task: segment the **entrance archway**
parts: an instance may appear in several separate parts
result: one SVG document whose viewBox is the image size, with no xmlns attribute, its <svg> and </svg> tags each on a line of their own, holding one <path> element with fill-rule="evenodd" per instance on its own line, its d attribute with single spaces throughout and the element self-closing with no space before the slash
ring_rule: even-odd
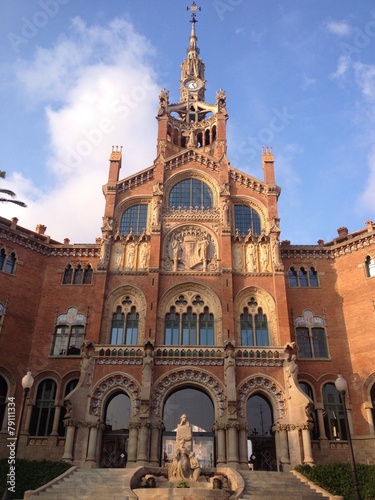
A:
<svg viewBox="0 0 375 500">
<path fill-rule="evenodd" d="M 268 400 L 261 394 L 258 393 L 251 396 L 247 401 L 246 409 L 247 411 L 247 420 L 249 428 L 248 441 L 248 446 L 249 462 L 255 470 L 263 470 L 272 471 L 277 470 L 275 439 L 272 429 L 272 425 L 274 421 L 272 407 Z"/>
<path fill-rule="evenodd" d="M 122 392 L 117 392 L 108 400 L 105 411 L 105 420 L 106 426 L 103 434 L 101 454 L 100 467 L 107 468 L 121 468 L 126 467 L 127 457 L 127 452 L 129 433 L 129 424 L 131 405 L 131 401 L 128 395 Z"/>
<path fill-rule="evenodd" d="M 210 398 L 205 392 L 198 389 L 188 388 L 180 388 L 170 394 L 165 403 L 163 410 L 163 420 L 165 428 L 162 439 L 162 462 L 165 463 L 171 462 L 176 452 L 176 444 L 175 442 L 177 425 L 179 424 L 181 415 L 186 414 L 190 423 L 193 428 L 193 449 L 200 462 L 202 467 L 210 467 L 214 466 L 215 457 L 214 448 L 214 434 L 212 430 L 214 419 L 214 408 L 213 403 Z"/>
</svg>

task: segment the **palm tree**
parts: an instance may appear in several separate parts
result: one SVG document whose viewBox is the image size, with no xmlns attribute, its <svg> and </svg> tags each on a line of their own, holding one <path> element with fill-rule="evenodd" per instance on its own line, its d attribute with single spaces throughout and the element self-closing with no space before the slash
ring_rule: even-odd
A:
<svg viewBox="0 0 375 500">
<path fill-rule="evenodd" d="M 24 202 L 12 199 L 0 197 L 0 202 L 10 202 L 22 207 L 26 207 L 27 206 Z M 13 191 L 5 189 L 0 189 L 0 194 L 5 194 L 11 197 L 13 199 L 16 195 Z M 0 178 L 4 179 L 6 175 L 6 171 L 0 171 Z"/>
</svg>

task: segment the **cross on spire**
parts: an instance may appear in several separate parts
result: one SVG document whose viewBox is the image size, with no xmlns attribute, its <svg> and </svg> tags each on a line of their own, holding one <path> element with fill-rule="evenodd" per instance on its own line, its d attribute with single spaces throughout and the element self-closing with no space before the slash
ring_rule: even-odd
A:
<svg viewBox="0 0 375 500">
<path fill-rule="evenodd" d="M 194 0 L 191 6 L 186 8 L 186 9 L 191 11 L 191 21 L 189 22 L 196 23 L 197 21 L 196 16 L 196 12 L 199 11 L 201 11 L 201 7 L 198 7 L 195 2 Z"/>
</svg>

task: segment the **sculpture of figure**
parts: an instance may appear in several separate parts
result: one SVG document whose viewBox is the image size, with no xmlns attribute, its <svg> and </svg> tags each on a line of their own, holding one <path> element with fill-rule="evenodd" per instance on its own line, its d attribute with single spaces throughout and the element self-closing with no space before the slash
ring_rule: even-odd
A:
<svg viewBox="0 0 375 500">
<path fill-rule="evenodd" d="M 227 396 L 228 400 L 232 401 L 236 400 L 236 394 L 235 371 L 235 357 L 233 347 L 229 345 L 227 351 L 225 355 L 224 364 L 225 379 L 227 388 Z"/>
<path fill-rule="evenodd" d="M 187 148 L 191 148 L 196 146 L 195 139 L 195 134 L 193 129 L 191 128 L 190 130 L 184 131 L 182 132 L 182 136 L 187 137 L 187 142 L 186 146 Z"/>
<path fill-rule="evenodd" d="M 197 482 L 201 473 L 201 467 L 200 462 L 197 457 L 196 457 L 194 452 L 191 452 L 189 455 L 191 473 L 191 477 Z"/>
<path fill-rule="evenodd" d="M 276 267 L 282 265 L 280 256 L 279 239 L 277 236 L 272 242 L 272 247 L 273 261 Z"/>
<path fill-rule="evenodd" d="M 167 110 L 169 98 L 168 90 L 167 92 L 165 89 L 162 89 L 159 96 L 159 101 L 158 116 L 162 116 Z"/>
<path fill-rule="evenodd" d="M 192 427 L 189 422 L 186 414 L 183 414 L 180 418 L 180 422 L 177 427 L 176 438 L 176 442 L 179 449 L 184 448 L 190 452 L 192 449 Z"/>
<path fill-rule="evenodd" d="M 180 480 L 186 480 L 190 479 L 191 472 L 190 468 L 190 464 L 188 452 L 186 448 L 182 448 L 184 449 L 180 449 L 180 455 L 177 468 L 177 478 Z"/>
<path fill-rule="evenodd" d="M 260 245 L 260 253 L 261 271 L 263 272 L 267 272 L 268 268 L 269 254 L 268 244 L 266 243 L 264 243 Z"/>
<path fill-rule="evenodd" d="M 140 253 L 140 268 L 144 269 L 147 267 L 148 249 L 148 245 L 145 241 L 142 245 Z"/>
<path fill-rule="evenodd" d="M 105 263 L 108 261 L 109 255 L 109 249 L 110 237 L 104 234 L 101 242 L 100 255 L 100 262 Z"/>
<path fill-rule="evenodd" d="M 113 264 L 114 268 L 118 270 L 122 270 L 123 264 L 123 246 L 121 242 L 116 242 L 118 243 L 115 243 L 114 253 Z"/>
<path fill-rule="evenodd" d="M 246 250 L 246 256 L 247 272 L 255 272 L 256 270 L 256 248 L 254 243 L 248 243 Z"/>
<path fill-rule="evenodd" d="M 286 371 L 287 375 L 287 382 L 290 389 L 293 385 L 293 383 L 298 386 L 299 382 L 298 381 L 298 366 L 296 362 L 296 358 L 297 358 L 295 354 L 291 355 L 291 359 L 286 361 L 285 366 Z"/>
<path fill-rule="evenodd" d="M 152 354 L 152 349 L 148 346 L 145 351 L 144 358 L 143 358 L 142 379 L 142 383 L 145 384 L 150 383 L 152 378 L 153 362 L 154 362 Z"/>
<path fill-rule="evenodd" d="M 218 108 L 218 112 L 223 114 L 226 115 L 227 115 L 226 104 L 226 96 L 225 92 L 221 89 L 216 93 L 216 100 Z"/>
<path fill-rule="evenodd" d="M 177 271 L 178 264 L 180 251 L 181 247 L 180 242 L 177 236 L 175 236 L 171 243 L 172 247 L 172 258 L 174 266 L 174 271 Z"/>
<path fill-rule="evenodd" d="M 229 201 L 227 200 L 226 199 L 223 203 L 223 222 L 224 226 L 229 226 L 230 221 L 229 220 Z"/>
<path fill-rule="evenodd" d="M 127 246 L 127 260 L 126 267 L 130 269 L 133 269 L 135 253 L 135 244 L 134 242 L 130 242 Z"/>
<path fill-rule="evenodd" d="M 161 204 L 161 202 L 157 200 L 154 200 L 153 209 L 153 221 L 154 225 L 159 225 L 160 223 Z"/>
</svg>

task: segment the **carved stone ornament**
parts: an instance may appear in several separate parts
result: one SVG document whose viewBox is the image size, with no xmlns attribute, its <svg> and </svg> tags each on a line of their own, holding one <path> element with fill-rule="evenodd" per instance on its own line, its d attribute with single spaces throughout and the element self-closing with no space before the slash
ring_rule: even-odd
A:
<svg viewBox="0 0 375 500">
<path fill-rule="evenodd" d="M 199 227 L 195 226 L 185 226 L 177 229 L 168 236 L 164 248 L 164 270 L 176 272 L 179 271 L 194 271 L 211 272 L 217 270 L 217 246 L 216 242 L 210 233 Z"/>
</svg>

